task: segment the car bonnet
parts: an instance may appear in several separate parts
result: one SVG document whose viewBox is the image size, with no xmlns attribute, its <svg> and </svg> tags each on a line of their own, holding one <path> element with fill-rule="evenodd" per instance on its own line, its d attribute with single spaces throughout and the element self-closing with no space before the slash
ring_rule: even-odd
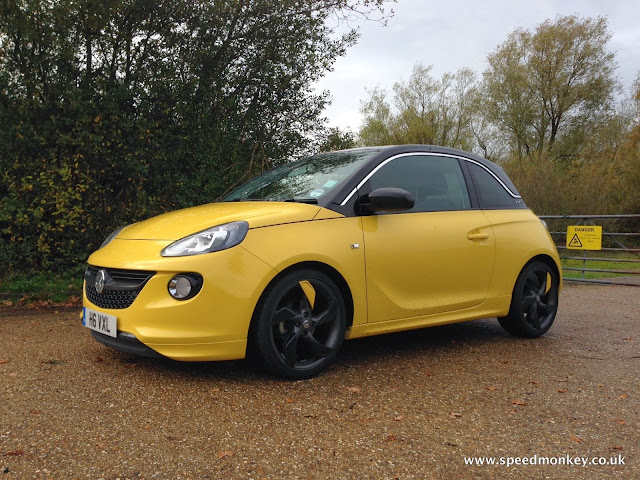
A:
<svg viewBox="0 0 640 480">
<path fill-rule="evenodd" d="M 208 204 L 166 213 L 126 227 L 116 238 L 126 240 L 166 240 L 173 241 L 212 227 L 235 221 L 247 221 L 250 228 L 257 228 L 281 224 L 308 221 L 313 219 L 323 208 L 316 205 L 284 202 L 227 202 Z"/>
</svg>

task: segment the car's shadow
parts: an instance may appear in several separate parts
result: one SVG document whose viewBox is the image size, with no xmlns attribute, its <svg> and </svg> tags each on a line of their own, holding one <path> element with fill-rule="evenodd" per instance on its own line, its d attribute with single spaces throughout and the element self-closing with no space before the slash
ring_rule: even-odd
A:
<svg viewBox="0 0 640 480">
<path fill-rule="evenodd" d="M 474 343 L 478 344 L 489 343 L 508 336 L 495 320 L 478 320 L 466 322 L 419 329 L 355 339 L 345 342 L 340 357 L 342 361 L 365 361 L 375 357 L 405 355 L 409 356 L 442 349 L 450 349 L 453 344 Z"/>
<path fill-rule="evenodd" d="M 403 361 L 409 361 L 419 356 L 432 357 L 437 354 L 450 354 L 464 347 L 488 348 L 498 342 L 517 340 L 505 333 L 495 320 L 478 320 L 474 321 L 367 337 L 346 341 L 329 372 L 345 369 L 352 371 L 362 368 L 367 368 L 373 363 L 384 368 L 385 362 L 396 364 Z M 250 360 L 245 360 L 214 362 L 180 362 L 167 359 L 147 359 L 112 350 L 103 350 L 102 357 L 109 356 L 109 360 L 124 366 L 138 367 L 148 374 L 156 373 L 160 375 L 175 374 L 182 377 L 189 376 L 204 378 L 214 377 L 220 380 L 241 381 L 271 379 L 268 375 L 262 372 L 259 366 Z"/>
</svg>

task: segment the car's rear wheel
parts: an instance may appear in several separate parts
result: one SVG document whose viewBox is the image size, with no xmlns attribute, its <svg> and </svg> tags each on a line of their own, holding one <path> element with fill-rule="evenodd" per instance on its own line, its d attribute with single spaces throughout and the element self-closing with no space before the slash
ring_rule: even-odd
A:
<svg viewBox="0 0 640 480">
<path fill-rule="evenodd" d="M 308 269 L 302 269 L 290 272 L 279 278 L 269 287 L 261 300 L 254 318 L 250 336 L 250 347 L 254 357 L 268 372 L 281 377 L 292 379 L 300 379 L 314 376 L 328 366 L 334 359 L 343 343 L 346 326 L 346 312 L 345 303 L 339 288 L 329 276 L 319 271 Z"/>
<path fill-rule="evenodd" d="M 508 332 L 516 336 L 533 338 L 543 335 L 551 326 L 555 318 L 558 306 L 559 282 L 555 271 L 546 263 L 539 261 L 534 261 L 527 265 L 520 274 L 516 282 L 513 292 L 510 310 L 507 316 L 498 319 L 501 326 Z"/>
</svg>

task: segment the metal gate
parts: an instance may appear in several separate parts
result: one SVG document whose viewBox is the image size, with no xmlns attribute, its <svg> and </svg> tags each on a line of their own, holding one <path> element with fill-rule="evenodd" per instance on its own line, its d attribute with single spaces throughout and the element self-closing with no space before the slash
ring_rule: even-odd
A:
<svg viewBox="0 0 640 480">
<path fill-rule="evenodd" d="M 577 278 L 564 276 L 563 281 L 636 286 L 640 286 L 640 214 L 634 215 L 553 215 L 540 216 L 548 225 L 549 230 L 555 242 L 563 262 L 563 271 L 567 272 L 574 271 L 581 272 L 581 276 Z M 578 251 L 569 249 L 566 241 L 568 225 L 583 226 L 602 226 L 602 249 L 594 251 L 582 250 Z M 611 278 L 588 278 L 589 273 L 603 274 Z M 579 266 L 564 266 L 567 261 L 578 262 Z M 606 268 L 601 265 L 607 265 L 616 264 L 616 268 Z"/>
</svg>

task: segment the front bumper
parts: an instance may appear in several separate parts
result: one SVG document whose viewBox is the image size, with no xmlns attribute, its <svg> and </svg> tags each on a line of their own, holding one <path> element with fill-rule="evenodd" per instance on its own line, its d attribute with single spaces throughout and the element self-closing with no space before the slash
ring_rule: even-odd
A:
<svg viewBox="0 0 640 480">
<path fill-rule="evenodd" d="M 155 358 L 166 358 L 154 350 L 148 347 L 138 340 L 134 335 L 124 332 L 118 332 L 117 337 L 116 338 L 91 330 L 91 333 L 94 339 L 108 347 L 127 353 L 129 353 L 140 357 Z"/>
<path fill-rule="evenodd" d="M 95 339 L 108 346 L 138 355 L 148 356 L 150 350 L 156 354 L 176 360 L 189 361 L 230 360 L 244 358 L 246 354 L 247 339 L 250 322 L 256 305 L 263 291 L 276 272 L 272 268 L 240 246 L 214 253 L 189 257 L 163 258 L 158 255 L 162 248 L 161 242 L 151 241 L 119 240 L 115 239 L 107 246 L 91 255 L 89 265 L 99 268 L 157 272 L 147 280 L 131 304 L 125 308 L 106 308 L 98 306 L 88 298 L 86 284 L 83 293 L 83 306 L 117 317 L 118 337 L 105 339 L 98 333 L 92 333 Z M 177 273 L 198 272 L 203 278 L 203 287 L 195 297 L 181 301 L 170 297 L 167 288 L 169 282 Z"/>
</svg>

